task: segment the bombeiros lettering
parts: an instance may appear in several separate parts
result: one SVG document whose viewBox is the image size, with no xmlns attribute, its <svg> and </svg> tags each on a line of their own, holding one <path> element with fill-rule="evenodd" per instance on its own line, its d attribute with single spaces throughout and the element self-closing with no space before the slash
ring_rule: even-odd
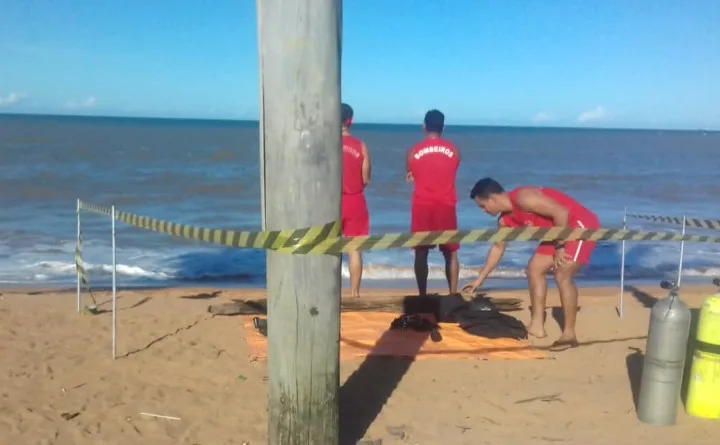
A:
<svg viewBox="0 0 720 445">
<path fill-rule="evenodd" d="M 343 145 L 343 151 L 348 153 L 355 157 L 355 158 L 359 158 L 361 157 L 361 153 L 353 147 L 348 145 Z"/>
<path fill-rule="evenodd" d="M 430 146 L 420 149 L 413 157 L 417 160 L 424 156 L 428 154 L 433 154 L 437 153 L 442 154 L 450 158 L 454 157 L 454 151 L 446 146 L 441 146 L 435 145 L 437 146 Z"/>
</svg>

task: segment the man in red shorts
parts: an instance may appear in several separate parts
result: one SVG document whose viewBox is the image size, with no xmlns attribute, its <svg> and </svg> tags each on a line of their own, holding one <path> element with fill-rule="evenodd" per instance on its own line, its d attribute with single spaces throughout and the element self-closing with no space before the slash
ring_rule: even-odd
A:
<svg viewBox="0 0 720 445">
<path fill-rule="evenodd" d="M 350 129 L 353 119 L 353 110 L 348 104 L 342 104 L 341 109 L 342 132 L 343 140 L 343 184 L 342 207 L 342 230 L 344 236 L 367 236 L 369 232 L 369 214 L 364 194 L 365 187 L 370 183 L 371 173 L 371 163 L 369 153 L 365 143 L 350 134 Z M 363 268 L 361 251 L 349 252 L 349 268 L 351 279 L 351 292 L 353 297 L 358 298 Z"/>
<path fill-rule="evenodd" d="M 506 192 L 500 184 L 491 178 L 483 178 L 476 183 L 471 192 L 471 198 L 489 215 L 498 217 L 498 227 L 551 227 L 566 226 L 591 229 L 600 228 L 600 221 L 594 213 L 569 196 L 557 190 L 543 187 L 522 187 Z M 579 240 L 565 242 L 561 241 L 541 242 L 535 253 L 528 263 L 527 272 L 532 307 L 528 333 L 538 338 L 547 337 L 544 326 L 547 288 L 547 272 L 553 270 L 557 284 L 563 309 L 565 321 L 562 336 L 552 344 L 551 350 L 564 350 L 578 345 L 575 328 L 578 303 L 578 291 L 574 281 L 575 276 L 583 266 L 588 265 L 597 242 Z M 491 247 L 485 264 L 476 280 L 463 289 L 473 292 L 480 287 L 488 276 L 496 267 L 504 254 L 506 246 L 506 242 L 499 242 Z"/>
<path fill-rule="evenodd" d="M 406 159 L 406 177 L 408 182 L 414 183 L 414 191 L 412 201 L 411 232 L 415 232 L 457 230 L 457 215 L 456 210 L 457 198 L 455 184 L 457 171 L 460 161 L 460 152 L 453 143 L 441 137 L 444 130 L 444 114 L 437 110 L 431 110 L 426 113 L 424 120 L 424 131 L 426 138 L 408 151 Z M 460 245 L 454 244 L 440 245 L 445 261 L 445 268 L 450 294 L 457 294 L 459 267 L 457 253 Z M 427 290 L 428 266 L 428 253 L 435 246 L 417 246 L 415 250 L 414 268 L 419 294 L 425 297 Z"/>
</svg>

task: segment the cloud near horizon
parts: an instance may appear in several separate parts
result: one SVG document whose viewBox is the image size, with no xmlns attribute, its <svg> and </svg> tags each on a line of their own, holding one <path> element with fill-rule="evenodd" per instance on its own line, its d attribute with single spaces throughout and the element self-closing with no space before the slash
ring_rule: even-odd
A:
<svg viewBox="0 0 720 445">
<path fill-rule="evenodd" d="M 583 123 L 598 122 L 612 120 L 613 116 L 611 112 L 602 106 L 599 105 L 593 109 L 584 112 L 579 115 L 577 119 L 578 122 Z"/>
<path fill-rule="evenodd" d="M 76 110 L 81 109 L 89 109 L 93 108 L 96 104 L 97 100 L 94 96 L 90 96 L 85 99 L 81 101 L 75 101 L 71 100 L 65 103 L 65 108 L 70 109 Z"/>
<path fill-rule="evenodd" d="M 540 112 L 536 114 L 531 118 L 532 121 L 537 123 L 546 122 L 550 122 L 555 120 L 555 115 L 554 117 L 551 113 L 545 112 Z"/>
<path fill-rule="evenodd" d="M 0 107 L 9 107 L 17 104 L 23 100 L 27 96 L 23 93 L 12 92 L 5 96 L 0 96 Z"/>
</svg>

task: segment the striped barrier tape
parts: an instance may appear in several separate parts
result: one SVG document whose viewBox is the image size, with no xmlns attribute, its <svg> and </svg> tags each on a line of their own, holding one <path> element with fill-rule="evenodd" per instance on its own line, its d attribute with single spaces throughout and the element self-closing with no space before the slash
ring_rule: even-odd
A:
<svg viewBox="0 0 720 445">
<path fill-rule="evenodd" d="M 638 214 L 627 214 L 628 217 L 654 222 L 683 226 L 683 218 L 679 217 L 661 216 Z M 720 220 L 716 220 L 693 218 L 689 218 L 685 217 L 685 224 L 686 227 L 720 231 Z"/>
<path fill-rule="evenodd" d="M 87 276 L 85 264 L 82 258 L 82 227 L 80 224 L 79 229 L 77 243 L 75 251 L 75 260 L 77 273 L 78 277 L 86 291 L 90 294 L 92 300 L 94 305 L 97 306 L 97 302 L 93 293 Z M 79 214 L 80 209 L 78 209 Z"/>
<path fill-rule="evenodd" d="M 599 241 L 635 241 L 720 243 L 720 237 L 615 229 L 589 229 L 562 227 L 543 228 L 539 227 L 531 227 L 448 231 L 388 234 L 353 237 L 340 237 L 340 222 L 328 223 L 324 225 L 300 229 L 278 231 L 256 232 L 203 228 L 169 222 L 115 210 L 116 219 L 133 226 L 177 237 L 230 247 L 267 249 L 290 254 L 338 254 L 354 251 L 380 250 L 452 243 L 462 244 L 525 241 L 582 240 Z M 109 208 L 80 202 L 81 208 L 89 211 L 106 215 L 111 214 Z"/>
<path fill-rule="evenodd" d="M 237 248 L 251 248 L 287 251 L 287 249 L 294 251 L 308 245 L 313 246 L 326 239 L 337 239 L 340 235 L 340 222 L 329 223 L 319 226 L 293 230 L 257 232 L 202 228 L 188 225 L 184 225 L 115 210 L 115 220 L 140 228 L 166 234 L 181 238 L 202 241 L 207 243 Z M 81 201 L 80 208 L 94 213 L 111 216 L 112 212 L 111 208 L 88 204 Z"/>
</svg>

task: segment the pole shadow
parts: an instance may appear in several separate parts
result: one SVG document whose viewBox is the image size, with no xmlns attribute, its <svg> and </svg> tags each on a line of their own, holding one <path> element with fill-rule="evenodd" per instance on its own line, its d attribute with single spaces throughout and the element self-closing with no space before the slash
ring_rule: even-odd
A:
<svg viewBox="0 0 720 445">
<path fill-rule="evenodd" d="M 143 298 L 137 302 L 131 305 L 126 307 L 118 308 L 118 312 L 126 310 L 134 309 L 150 301 L 153 298 L 148 296 Z M 112 308 L 108 309 L 106 308 L 100 309 L 100 306 L 106 305 L 112 302 L 112 300 L 108 300 L 96 305 L 99 307 L 93 313 L 94 316 L 105 314 L 112 314 Z M 119 296 L 118 295 L 117 300 L 119 300 L 123 297 Z"/>
<path fill-rule="evenodd" d="M 634 286 L 626 286 L 625 289 L 631 292 L 631 295 L 641 304 L 646 308 L 651 308 L 658 300 L 658 298 L 646 292 L 641 290 Z"/>
<path fill-rule="evenodd" d="M 411 332 L 407 337 L 409 343 L 408 350 L 413 352 L 411 357 L 402 357 L 373 356 L 371 351 L 359 367 L 346 381 L 342 386 L 339 393 L 340 439 L 340 445 L 355 445 L 364 437 L 370 426 L 382 410 L 385 404 L 410 368 L 420 350 L 432 333 Z M 428 300 L 421 302 L 418 296 L 406 296 L 403 301 L 404 314 L 417 313 L 420 306 L 427 306 Z M 388 329 L 376 343 L 373 350 L 380 350 L 388 340 L 391 334 Z M 422 309 L 428 316 L 437 318 L 435 314 L 439 312 L 439 302 L 436 308 Z"/>
</svg>

